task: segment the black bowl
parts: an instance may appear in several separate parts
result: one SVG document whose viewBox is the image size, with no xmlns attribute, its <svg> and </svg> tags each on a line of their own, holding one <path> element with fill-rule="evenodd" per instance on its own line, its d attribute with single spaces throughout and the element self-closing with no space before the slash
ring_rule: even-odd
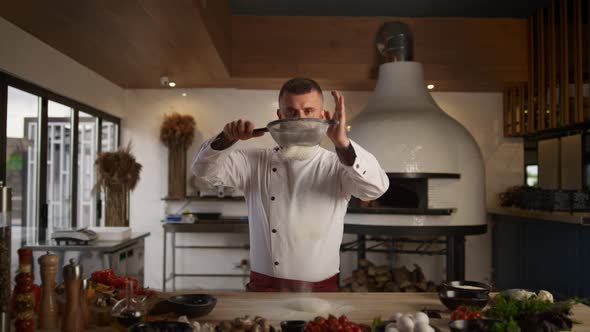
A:
<svg viewBox="0 0 590 332">
<path fill-rule="evenodd" d="M 489 294 L 479 293 L 475 293 L 452 290 L 444 290 L 439 293 L 439 299 L 445 306 L 451 310 L 455 310 L 458 306 L 465 305 L 477 308 L 482 308 L 486 306 L 490 299 Z"/>
<path fill-rule="evenodd" d="M 214 213 L 195 213 L 195 217 L 196 216 L 198 220 L 215 220 L 220 218 L 221 214 L 221 213 L 216 212 Z"/>
<path fill-rule="evenodd" d="M 172 305 L 174 312 L 180 315 L 184 315 L 192 317 L 197 317 L 204 316 L 208 314 L 213 310 L 215 306 L 217 301 L 215 297 L 205 294 L 185 294 L 183 295 L 179 295 L 168 298 L 167 301 Z"/>
<path fill-rule="evenodd" d="M 192 326 L 186 323 L 166 321 L 152 321 L 154 322 L 139 323 L 132 326 L 129 329 L 130 332 L 192 332 L 193 330 Z"/>
<path fill-rule="evenodd" d="M 469 281 L 464 280 L 460 281 L 452 281 L 444 283 L 443 287 L 448 290 L 454 290 L 463 292 L 478 293 L 488 294 L 491 290 L 491 286 L 488 284 L 475 281 Z M 474 288 L 465 288 L 461 286 L 476 287 Z"/>
<path fill-rule="evenodd" d="M 468 331 L 479 332 L 485 332 L 490 331 L 493 326 L 497 321 L 493 320 L 481 319 L 475 319 L 471 320 L 457 320 L 449 322 L 449 327 L 452 332 L 464 332 Z"/>
<path fill-rule="evenodd" d="M 305 328 L 306 324 L 306 321 L 300 320 L 287 320 L 289 321 L 284 321 L 280 323 L 281 329 L 284 332 L 303 332 Z"/>
</svg>

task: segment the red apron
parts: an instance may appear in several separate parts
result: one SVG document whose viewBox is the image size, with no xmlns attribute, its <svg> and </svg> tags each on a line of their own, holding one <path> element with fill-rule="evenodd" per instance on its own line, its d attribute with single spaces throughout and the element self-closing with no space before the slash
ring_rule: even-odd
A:
<svg viewBox="0 0 590 332">
<path fill-rule="evenodd" d="M 251 271 L 250 274 L 250 281 L 246 286 L 246 290 L 252 292 L 338 292 L 338 275 L 335 275 L 327 279 L 317 282 L 309 282 L 294 280 L 277 278 Z"/>
</svg>

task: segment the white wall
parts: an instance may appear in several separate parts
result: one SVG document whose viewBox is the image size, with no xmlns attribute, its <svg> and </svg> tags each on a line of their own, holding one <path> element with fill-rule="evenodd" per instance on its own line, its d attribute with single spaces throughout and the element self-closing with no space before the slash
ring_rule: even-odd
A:
<svg viewBox="0 0 590 332">
<path fill-rule="evenodd" d="M 123 103 L 123 89 L 34 37 L 11 23 L 0 17 L 0 70 L 6 72 L 52 91 L 101 110 L 122 117 L 124 116 Z"/>
<path fill-rule="evenodd" d="M 277 91 L 221 89 L 199 89 L 177 90 L 130 90 L 125 92 L 125 106 L 128 118 L 123 124 L 123 141 L 132 140 L 140 163 L 144 165 L 141 180 L 131 199 L 131 224 L 136 230 L 149 231 L 153 234 L 147 241 L 147 283 L 152 287 L 161 288 L 162 248 L 162 231 L 160 221 L 167 212 L 176 212 L 183 208 L 183 203 L 162 201 L 167 189 L 167 150 L 158 142 L 158 130 L 164 114 L 176 112 L 194 115 L 197 125 L 196 141 L 189 151 L 189 163 L 203 141 L 219 132 L 225 123 L 241 117 L 252 120 L 256 126 L 261 126 L 275 118 Z M 475 138 L 482 151 L 486 166 L 487 198 L 488 206 L 496 206 L 497 194 L 512 185 L 518 184 L 522 179 L 522 144 L 520 139 L 507 139 L 502 136 L 502 95 L 493 93 L 436 93 L 432 95 L 442 108 L 465 126 Z M 177 256 L 178 270 L 185 273 L 239 273 L 232 266 L 248 256 L 247 251 L 184 251 Z M 479 280 L 489 280 L 491 273 L 491 244 L 489 235 L 468 238 L 467 249 L 467 278 Z M 410 264 L 417 261 L 423 266 L 428 277 L 440 282 L 444 275 L 444 258 L 401 255 L 395 259 L 399 264 Z M 218 211 L 230 216 L 240 216 L 248 214 L 243 203 L 212 202 L 202 203 L 194 202 L 185 207 L 193 211 Z M 185 279 L 178 280 L 177 287 L 186 288 L 240 288 L 243 280 L 222 278 L 214 279 Z M 248 240 L 240 235 L 186 235 L 181 238 L 181 243 L 235 244 Z M 345 92 L 344 96 L 351 119 L 362 110 L 371 92 Z M 342 275 L 347 275 L 354 266 L 355 256 L 351 253 L 343 255 Z M 240 143 L 243 147 L 273 144 L 272 140 L 267 137 Z M 333 103 L 326 94 L 327 108 L 332 109 Z M 373 259 L 385 262 L 387 257 L 381 256 Z M 186 91 L 186 98 L 180 95 Z"/>
</svg>

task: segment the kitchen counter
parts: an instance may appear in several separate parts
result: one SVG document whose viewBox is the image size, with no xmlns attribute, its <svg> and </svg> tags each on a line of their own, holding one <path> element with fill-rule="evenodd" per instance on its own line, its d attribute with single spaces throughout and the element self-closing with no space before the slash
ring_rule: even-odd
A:
<svg viewBox="0 0 590 332">
<path fill-rule="evenodd" d="M 106 269 L 113 269 L 117 275 L 124 275 L 133 277 L 139 280 L 141 286 L 144 281 L 144 266 L 145 238 L 151 234 L 147 232 L 142 233 L 132 233 L 129 239 L 110 241 L 104 241 L 96 240 L 86 245 L 59 245 L 53 240 L 48 240 L 44 242 L 30 242 L 24 247 L 32 249 L 33 253 L 33 272 L 35 276 L 35 280 L 40 280 L 39 268 L 37 262 L 38 258 L 46 252 L 49 251 L 58 256 L 58 266 L 64 266 L 71 259 L 73 259 L 81 264 L 84 272 Z M 59 283 L 63 280 L 61 272 L 57 274 L 56 282 Z"/>
<path fill-rule="evenodd" d="M 200 322 L 230 320 L 243 315 L 262 316 L 270 320 L 271 324 L 278 326 L 280 321 L 288 319 L 298 319 L 309 320 L 314 318 L 317 314 L 300 312 L 289 309 L 289 305 L 299 298 L 317 298 L 330 302 L 335 308 L 329 312 L 335 314 L 346 314 L 350 320 L 359 323 L 370 324 L 374 318 L 381 316 L 384 320 L 396 312 L 413 313 L 424 308 L 446 310 L 439 301 L 437 295 L 433 293 L 286 293 L 257 293 L 235 292 L 209 292 L 217 297 L 217 307 L 207 316 L 195 319 Z M 573 310 L 575 320 L 582 323 L 574 326 L 573 331 L 590 331 L 590 307 L 578 303 Z M 432 323 L 443 331 L 448 331 L 448 314 L 443 314 L 443 319 L 433 319 Z M 111 328 L 101 328 L 94 331 L 109 331 Z"/>
<path fill-rule="evenodd" d="M 572 213 L 568 212 L 548 211 L 534 210 L 523 209 L 512 207 L 505 208 L 490 208 L 487 210 L 488 214 L 495 215 L 513 216 L 530 219 L 549 221 L 557 222 L 580 225 L 590 225 L 590 213 L 586 212 L 576 212 Z"/>
<path fill-rule="evenodd" d="M 27 243 L 26 248 L 30 248 L 34 251 L 52 251 L 56 252 L 63 251 L 77 251 L 81 252 L 88 251 L 97 251 L 114 252 L 126 247 L 133 243 L 150 235 L 150 232 L 144 233 L 132 233 L 130 238 L 122 240 L 112 241 L 102 241 L 98 240 L 91 242 L 87 245 L 63 245 L 65 244 L 58 245 L 55 241 L 50 239 L 43 242 L 33 242 Z"/>
</svg>

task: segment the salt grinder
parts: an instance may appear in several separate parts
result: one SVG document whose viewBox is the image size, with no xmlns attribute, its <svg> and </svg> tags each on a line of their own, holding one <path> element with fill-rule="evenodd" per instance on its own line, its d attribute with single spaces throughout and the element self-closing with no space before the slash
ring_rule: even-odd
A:
<svg viewBox="0 0 590 332">
<path fill-rule="evenodd" d="M 75 263 L 74 259 L 70 259 L 70 264 L 63 266 L 63 277 L 65 284 L 66 301 L 62 321 L 62 326 L 61 330 L 64 332 L 78 332 L 83 331 L 83 323 L 79 306 L 80 302 L 81 279 L 82 271 L 81 266 Z"/>
<path fill-rule="evenodd" d="M 58 256 L 54 255 L 48 252 L 44 255 L 39 257 L 38 262 L 40 266 L 40 270 L 42 283 L 41 287 L 42 291 L 38 314 L 38 322 L 37 324 L 39 329 L 54 329 L 58 328 L 59 319 L 58 318 L 58 310 L 55 292 L 55 285 L 58 261 Z"/>
</svg>

